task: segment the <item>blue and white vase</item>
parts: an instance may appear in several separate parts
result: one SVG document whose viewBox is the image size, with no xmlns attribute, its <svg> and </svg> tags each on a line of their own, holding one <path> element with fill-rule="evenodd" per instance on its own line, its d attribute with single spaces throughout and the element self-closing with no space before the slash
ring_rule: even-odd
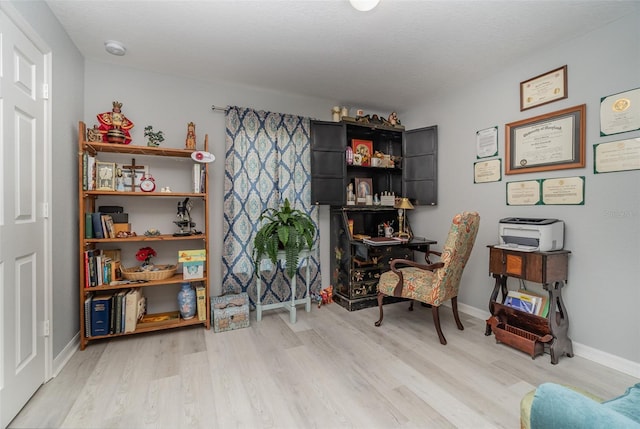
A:
<svg viewBox="0 0 640 429">
<path fill-rule="evenodd" d="M 187 281 L 181 284 L 181 289 L 178 293 L 178 301 L 179 309 L 182 319 L 186 320 L 191 319 L 195 316 L 196 312 L 196 295 L 195 291 Z"/>
</svg>

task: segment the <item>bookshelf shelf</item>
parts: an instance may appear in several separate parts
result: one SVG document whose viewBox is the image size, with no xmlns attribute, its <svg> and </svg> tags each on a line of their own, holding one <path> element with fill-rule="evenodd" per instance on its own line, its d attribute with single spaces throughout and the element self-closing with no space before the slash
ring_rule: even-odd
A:
<svg viewBox="0 0 640 429">
<path fill-rule="evenodd" d="M 80 336 L 80 349 L 84 350 L 90 342 L 117 337 L 200 325 L 209 330 L 211 324 L 209 294 L 209 279 L 205 269 L 204 277 L 184 279 L 183 274 L 178 273 L 166 279 L 141 282 L 98 284 L 91 286 L 92 275 L 101 270 L 92 269 L 88 261 L 90 256 L 113 250 L 114 245 L 123 244 L 122 249 L 116 249 L 122 256 L 121 266 L 134 266 L 136 249 L 141 245 L 148 246 L 153 243 L 162 246 L 176 247 L 177 243 L 184 242 L 184 249 L 204 249 L 209 256 L 208 241 L 208 188 L 207 184 L 208 166 L 203 163 L 201 169 L 194 169 L 195 162 L 190 161 L 194 150 L 127 145 L 86 141 L 86 125 L 80 121 L 78 128 L 78 146 L 79 252 L 78 256 L 79 268 Z M 197 209 L 202 211 L 203 224 L 198 226 L 202 231 L 197 234 L 178 236 L 167 234 L 153 236 L 115 237 L 114 229 L 109 229 L 111 238 L 96 238 L 89 232 L 87 216 L 96 212 L 98 201 L 105 197 L 107 204 L 115 197 L 131 199 L 158 199 L 161 207 L 165 204 L 162 199 L 181 199 L 188 198 L 202 202 Z M 145 155 L 145 164 L 153 165 L 162 158 L 180 158 L 189 162 L 171 162 L 172 168 L 188 171 L 192 174 L 200 172 L 194 190 L 198 190 L 198 182 L 205 184 L 203 192 L 158 192 L 95 190 L 87 185 L 92 176 L 86 159 L 94 156 L 96 161 L 100 160 L 101 154 L 109 154 L 110 159 L 116 159 L 124 165 L 130 161 L 130 155 Z M 125 301 L 116 308 L 121 309 L 129 299 L 127 292 L 138 288 L 143 296 L 145 289 L 149 292 L 168 287 L 175 289 L 177 285 L 185 282 L 203 286 L 200 290 L 204 289 L 204 306 L 199 306 L 196 316 L 188 321 L 179 317 L 159 322 L 143 323 L 137 321 L 138 307 L 143 301 L 136 296 L 133 323 L 124 330 L 125 309 L 121 313 L 113 312 L 108 317 L 109 324 L 108 335 L 93 329 L 93 298 L 100 297 L 110 301 L 109 306 Z M 145 204 L 136 204 L 134 210 L 139 218 L 145 216 Z M 208 136 L 204 137 L 204 150 L 208 152 Z M 168 214 L 175 216 L 174 205 Z M 108 279 L 108 268 L 103 276 Z M 118 301 L 124 294 L 127 299 Z M 138 244 L 128 246 L 127 242 Z M 162 290 L 161 296 L 168 295 Z M 92 227 L 96 225 L 91 218 Z M 154 211 L 159 206 L 154 204 Z M 116 314 L 121 314 L 116 320 Z"/>
<path fill-rule="evenodd" d="M 490 317 L 486 322 L 485 335 L 495 334 L 497 342 L 502 342 L 530 354 L 532 358 L 544 353 L 548 346 L 552 364 L 557 364 L 559 357 L 564 354 L 569 357 L 573 356 L 572 342 L 568 335 L 569 321 L 567 311 L 560 292 L 567 280 L 568 258 L 570 251 L 564 250 L 549 252 L 524 252 L 509 250 L 488 246 L 490 250 L 489 270 L 496 281 L 489 302 Z M 505 300 L 508 294 L 507 281 L 509 277 L 540 283 L 548 295 L 549 310 L 546 317 L 530 314 L 505 305 Z M 497 301 L 500 293 L 502 301 Z"/>
</svg>

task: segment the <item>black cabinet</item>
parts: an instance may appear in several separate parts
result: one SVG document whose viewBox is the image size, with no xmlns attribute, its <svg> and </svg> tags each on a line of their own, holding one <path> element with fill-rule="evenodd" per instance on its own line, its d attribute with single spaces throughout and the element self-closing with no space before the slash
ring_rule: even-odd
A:
<svg viewBox="0 0 640 429">
<path fill-rule="evenodd" d="M 311 121 L 311 151 L 312 199 L 315 203 L 336 206 L 346 205 L 346 186 L 357 178 L 372 178 L 373 193 L 381 194 L 386 191 L 392 192 L 399 197 L 407 197 L 416 205 L 435 205 L 437 201 L 437 125 L 409 131 L 404 131 L 379 125 L 359 124 L 344 122 Z M 347 165 L 345 153 L 347 147 L 351 145 L 353 139 L 370 140 L 373 144 L 373 150 L 402 159 L 393 168 Z"/>
</svg>

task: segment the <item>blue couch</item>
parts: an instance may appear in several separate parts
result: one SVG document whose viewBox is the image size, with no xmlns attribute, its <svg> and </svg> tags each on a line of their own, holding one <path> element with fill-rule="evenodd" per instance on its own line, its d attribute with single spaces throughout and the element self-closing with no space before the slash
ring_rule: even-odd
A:
<svg viewBox="0 0 640 429">
<path fill-rule="evenodd" d="M 613 399 L 604 401 L 585 392 L 572 388 L 552 383 L 544 383 L 524 397 L 521 402 L 521 428 L 526 429 L 547 429 L 556 428 L 569 429 L 573 428 L 588 429 L 611 429 L 622 428 L 627 429 L 640 428 L 640 383 L 628 388 L 624 394 Z"/>
</svg>

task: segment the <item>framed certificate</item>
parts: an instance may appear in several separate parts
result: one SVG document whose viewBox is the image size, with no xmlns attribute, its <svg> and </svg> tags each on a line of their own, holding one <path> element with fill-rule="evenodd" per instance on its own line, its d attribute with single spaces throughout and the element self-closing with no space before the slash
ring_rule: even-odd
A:
<svg viewBox="0 0 640 429">
<path fill-rule="evenodd" d="M 563 66 L 520 83 L 520 110 L 523 111 L 535 107 L 550 103 L 568 97 L 567 82 L 567 65 Z"/>
<path fill-rule="evenodd" d="M 573 107 L 527 119 L 507 124 L 505 128 L 505 154 L 506 160 L 505 175 L 575 168 L 581 168 L 585 166 L 585 140 L 586 104 Z"/>
<path fill-rule="evenodd" d="M 640 88 L 639 88 L 601 98 L 600 115 L 600 135 L 603 136 L 627 132 L 640 129 Z"/>
</svg>

